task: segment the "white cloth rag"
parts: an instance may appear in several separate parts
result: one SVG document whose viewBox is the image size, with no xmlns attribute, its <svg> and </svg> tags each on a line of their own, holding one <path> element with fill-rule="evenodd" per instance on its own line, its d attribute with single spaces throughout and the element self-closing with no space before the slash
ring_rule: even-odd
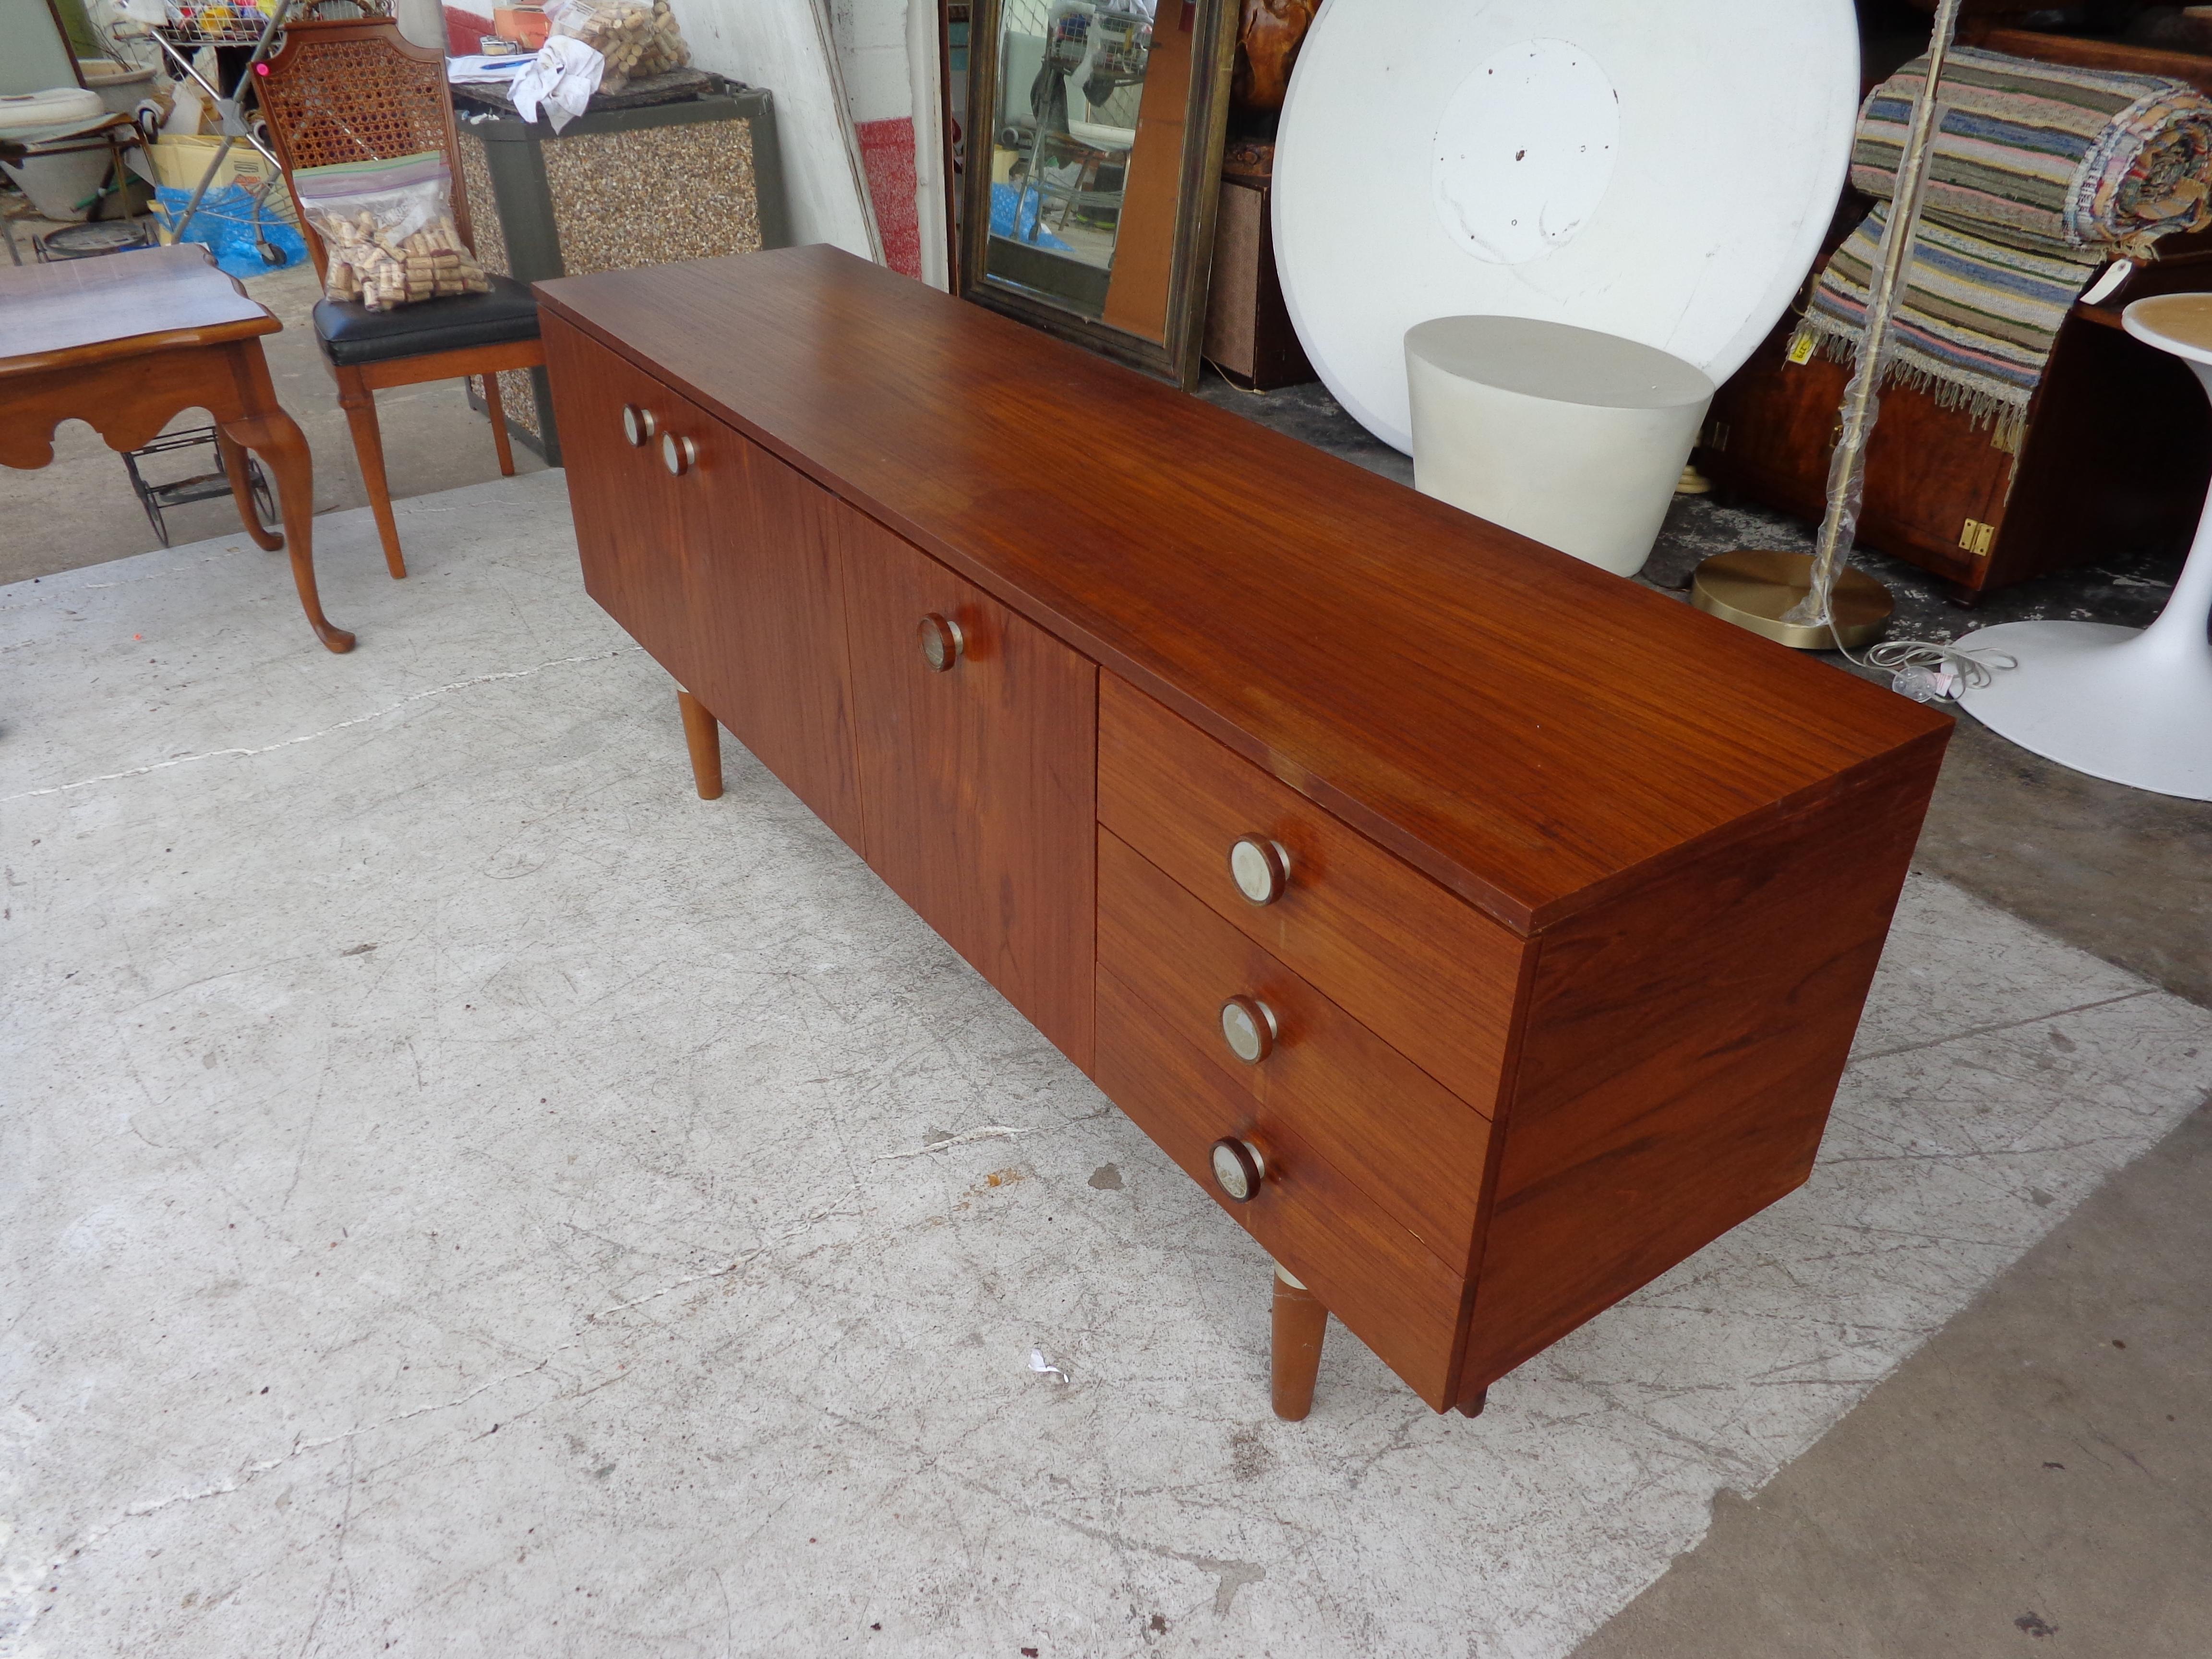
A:
<svg viewBox="0 0 2212 1659">
<path fill-rule="evenodd" d="M 574 37 L 557 35 L 550 37 L 528 66 L 514 78 L 509 96 L 524 120 L 535 122 L 542 103 L 552 129 L 557 133 L 574 118 L 583 113 L 602 78 L 605 61 L 601 52 Z"/>
</svg>

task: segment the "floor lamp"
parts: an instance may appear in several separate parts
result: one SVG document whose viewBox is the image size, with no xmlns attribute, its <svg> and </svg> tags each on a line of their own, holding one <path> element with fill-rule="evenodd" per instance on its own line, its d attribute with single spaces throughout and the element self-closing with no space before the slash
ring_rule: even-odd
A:
<svg viewBox="0 0 2212 1659">
<path fill-rule="evenodd" d="M 1879 639 L 1894 608 L 1889 591 L 1872 577 L 1848 566 L 1863 499 L 1867 446 L 1878 417 L 1880 388 L 1889 353 L 1891 322 L 1903 298 L 1942 110 L 1939 90 L 1963 0 L 1940 0 L 1930 41 L 1926 76 L 1908 128 L 1881 264 L 1871 291 L 1856 366 L 1844 398 L 1841 435 L 1831 460 L 1826 515 L 1812 556 L 1766 550 L 1738 550 L 1706 559 L 1692 578 L 1692 599 L 1699 608 L 1784 645 L 1801 649 L 1856 648 Z"/>
</svg>

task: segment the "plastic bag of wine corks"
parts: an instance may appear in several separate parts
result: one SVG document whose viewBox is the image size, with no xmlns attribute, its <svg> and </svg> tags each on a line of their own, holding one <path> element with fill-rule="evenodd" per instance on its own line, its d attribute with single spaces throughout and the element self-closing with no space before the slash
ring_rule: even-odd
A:
<svg viewBox="0 0 2212 1659">
<path fill-rule="evenodd" d="M 599 52 L 606 62 L 599 90 L 606 93 L 620 93 L 632 78 L 660 74 L 688 65 L 690 54 L 667 0 L 565 0 L 565 3 L 546 6 L 551 33 L 571 36 Z"/>
<path fill-rule="evenodd" d="M 325 246 L 325 292 L 332 300 L 357 301 L 374 311 L 435 298 L 489 291 L 489 280 L 461 239 L 451 210 L 450 173 L 444 155 L 434 150 L 397 158 L 295 170 L 292 177 L 303 216 Z"/>
</svg>

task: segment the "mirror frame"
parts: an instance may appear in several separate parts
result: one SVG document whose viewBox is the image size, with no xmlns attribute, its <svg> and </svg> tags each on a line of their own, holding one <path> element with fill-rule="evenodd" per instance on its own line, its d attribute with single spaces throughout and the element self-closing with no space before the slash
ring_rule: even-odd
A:
<svg viewBox="0 0 2212 1659">
<path fill-rule="evenodd" d="M 968 123 L 958 295 L 1162 380 L 1192 390 L 1199 379 L 1215 220 L 1240 8 L 1238 0 L 1161 0 L 1158 10 L 1176 20 L 1186 5 L 1194 10 L 1192 77 L 1179 184 L 1179 209 L 1170 261 L 1165 339 L 1157 343 L 1090 318 L 1023 288 L 990 278 L 987 270 L 995 119 L 979 128 L 978 112 L 996 111 L 1003 0 L 975 0 L 970 11 L 968 77 Z"/>
</svg>

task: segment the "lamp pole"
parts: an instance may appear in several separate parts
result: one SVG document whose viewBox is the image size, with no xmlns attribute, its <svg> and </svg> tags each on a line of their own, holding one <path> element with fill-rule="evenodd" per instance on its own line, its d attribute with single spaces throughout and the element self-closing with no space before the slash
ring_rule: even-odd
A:
<svg viewBox="0 0 2212 1659">
<path fill-rule="evenodd" d="M 1942 109 L 1940 89 L 1963 0 L 1940 0 L 1930 41 L 1925 81 L 1915 104 L 1900 159 L 1881 260 L 1869 296 L 1855 372 L 1847 386 L 1841 410 L 1841 434 L 1831 459 L 1825 515 L 1812 556 L 1745 550 L 1717 556 L 1701 565 L 1692 583 L 1692 599 L 1699 607 L 1797 649 L 1820 649 L 1869 643 L 1881 634 L 1893 609 L 1890 595 L 1874 578 L 1848 568 L 1863 501 L 1867 446 L 1879 416 L 1879 392 L 1889 353 L 1892 323 L 1904 297 Z"/>
</svg>

